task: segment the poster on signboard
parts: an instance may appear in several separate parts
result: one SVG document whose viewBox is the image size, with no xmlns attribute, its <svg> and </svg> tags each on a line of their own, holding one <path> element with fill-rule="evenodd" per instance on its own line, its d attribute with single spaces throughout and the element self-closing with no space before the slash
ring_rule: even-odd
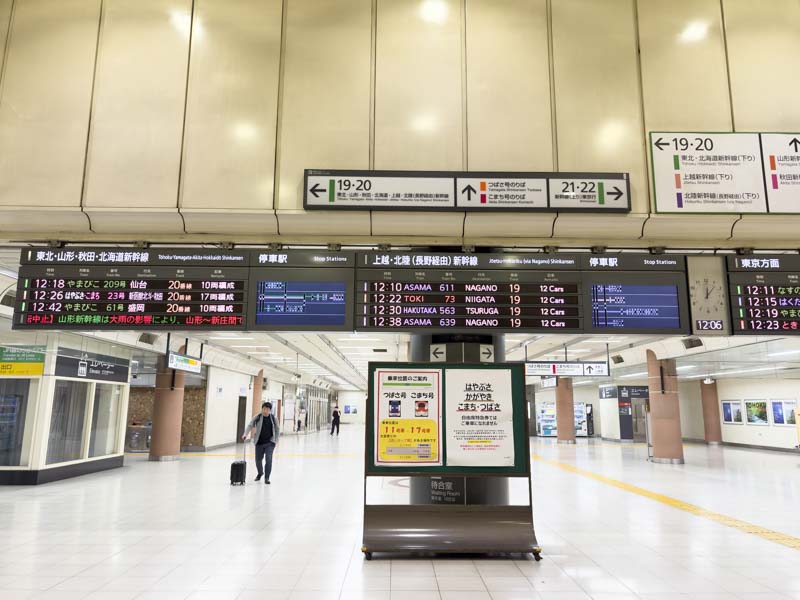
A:
<svg viewBox="0 0 800 600">
<path fill-rule="evenodd" d="M 511 371 L 502 369 L 447 369 L 446 376 L 447 465 L 470 467 L 508 467 L 514 465 L 514 447 L 512 381 Z"/>
<path fill-rule="evenodd" d="M 375 445 L 375 464 L 385 466 L 442 466 L 441 430 L 442 371 L 435 369 L 399 369 L 391 368 L 375 370 Z"/>
<path fill-rule="evenodd" d="M 760 400 L 745 400 L 747 424 L 756 425 L 767 425 L 769 424 L 766 401 Z"/>
</svg>

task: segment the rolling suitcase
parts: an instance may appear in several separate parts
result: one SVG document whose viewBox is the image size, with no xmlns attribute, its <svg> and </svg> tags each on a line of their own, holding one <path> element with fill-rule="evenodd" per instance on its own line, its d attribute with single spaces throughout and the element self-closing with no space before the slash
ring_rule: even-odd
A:
<svg viewBox="0 0 800 600">
<path fill-rule="evenodd" d="M 234 461 L 231 465 L 230 472 L 230 485 L 244 485 L 246 478 L 246 454 L 247 442 L 244 442 L 243 459 Z"/>
</svg>

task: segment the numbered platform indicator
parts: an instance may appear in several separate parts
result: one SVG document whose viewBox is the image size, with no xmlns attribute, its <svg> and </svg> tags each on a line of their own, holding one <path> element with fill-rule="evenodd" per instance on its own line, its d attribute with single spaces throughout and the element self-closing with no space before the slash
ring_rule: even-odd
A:
<svg viewBox="0 0 800 600">
<path fill-rule="evenodd" d="M 763 168 L 765 174 L 767 194 L 769 205 L 769 212 L 795 214 L 800 213 L 800 133 L 760 133 L 761 140 Z"/>
<path fill-rule="evenodd" d="M 654 182 L 653 187 L 657 213 L 767 213 L 767 202 L 761 163 L 761 153 L 758 133 L 650 132 L 650 140 Z"/>
<path fill-rule="evenodd" d="M 255 324 L 261 326 L 269 326 L 277 328 L 284 325 L 297 325 L 326 327 L 331 326 L 344 326 L 347 320 L 347 295 L 346 284 L 342 282 L 276 281 L 258 281 L 255 286 L 257 294 Z"/>
<path fill-rule="evenodd" d="M 492 211 L 545 211 L 630 212 L 630 187 L 628 173 L 481 172 L 429 171 L 366 171 L 306 169 L 304 177 L 304 208 L 328 210 L 409 210 Z"/>
</svg>

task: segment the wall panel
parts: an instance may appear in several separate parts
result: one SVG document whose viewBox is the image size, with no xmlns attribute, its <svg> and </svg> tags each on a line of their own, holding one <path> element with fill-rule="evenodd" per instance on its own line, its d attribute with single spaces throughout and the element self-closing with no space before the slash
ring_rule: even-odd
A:
<svg viewBox="0 0 800 600">
<path fill-rule="evenodd" d="M 2 67 L 6 41 L 10 25 L 10 19 L 13 0 L 0 0 L 0 79 L 2 76 Z M 0 80 L 0 85 L 3 83 Z"/>
<path fill-rule="evenodd" d="M 460 0 L 378 0 L 377 27 L 375 121 L 375 167 L 379 169 L 409 169 L 432 170 L 461 169 L 463 165 L 462 78 L 462 13 Z"/>
<path fill-rule="evenodd" d="M 276 207 L 283 210 L 302 209 L 303 169 L 308 168 L 334 168 L 367 169 L 369 164 L 371 21 L 371 0 L 289 0 L 287 4 L 282 112 L 278 168 L 279 190 Z M 369 233 L 369 213 L 350 213 L 350 222 L 360 224 L 361 232 Z"/>
<path fill-rule="evenodd" d="M 560 171 L 614 171 L 630 173 L 633 212 L 644 213 L 649 208 L 645 161 L 645 141 L 642 120 L 633 0 L 559 0 L 552 3 L 552 16 L 555 92 L 557 123 L 558 163 Z M 567 214 L 563 224 L 571 220 Z"/>
<path fill-rule="evenodd" d="M 272 209 L 276 120 L 281 34 L 281 0 L 196 0 L 195 5 L 182 177 L 181 207 L 188 208 Z"/>
<path fill-rule="evenodd" d="M 659 130 L 731 131 L 730 106 L 720 5 L 719 0 L 638 0 L 638 9 L 645 124 L 646 131 Z"/>
<path fill-rule="evenodd" d="M 468 155 L 469 170 L 548 171 L 553 170 L 553 158 L 546 0 L 466 0 Z"/>
<path fill-rule="evenodd" d="M 19 0 L 17 4 L 8 42 L 8 54 L 0 94 L 0 206 L 49 207 L 79 207 L 85 154 L 92 80 L 100 12 L 100 0 Z M 5 37 L 8 13 L 10 2 L 4 1 L 0 6 L 0 37 Z"/>
<path fill-rule="evenodd" d="M 800 131 L 800 79 L 797 75 L 800 71 L 800 2 L 796 0 L 770 0 L 766 2 L 755 2 L 751 0 L 723 0 L 728 47 L 735 124 L 737 131 Z"/>
<path fill-rule="evenodd" d="M 177 200 L 191 17 L 191 0 L 105 0 L 96 78 L 84 206 L 88 208 L 177 208 Z M 221 149 L 208 149 L 215 153 Z"/>
</svg>

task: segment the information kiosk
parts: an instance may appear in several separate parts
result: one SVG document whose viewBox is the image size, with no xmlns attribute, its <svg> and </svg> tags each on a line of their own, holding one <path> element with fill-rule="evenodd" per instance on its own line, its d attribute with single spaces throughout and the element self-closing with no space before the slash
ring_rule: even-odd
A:
<svg viewBox="0 0 800 600">
<path fill-rule="evenodd" d="M 376 552 L 507 553 L 532 553 L 538 561 L 541 553 L 533 526 L 528 423 L 524 392 L 525 381 L 524 364 L 370 363 L 365 452 L 365 491 L 363 551 L 368 559 Z M 413 503 L 411 494 L 401 502 L 371 502 L 369 490 L 371 478 L 390 478 L 400 489 L 405 487 L 396 478 L 417 478 L 431 481 L 431 502 L 423 504 Z M 466 478 L 507 477 L 525 483 L 524 493 L 517 493 L 509 503 L 491 504 L 470 498 Z"/>
</svg>

